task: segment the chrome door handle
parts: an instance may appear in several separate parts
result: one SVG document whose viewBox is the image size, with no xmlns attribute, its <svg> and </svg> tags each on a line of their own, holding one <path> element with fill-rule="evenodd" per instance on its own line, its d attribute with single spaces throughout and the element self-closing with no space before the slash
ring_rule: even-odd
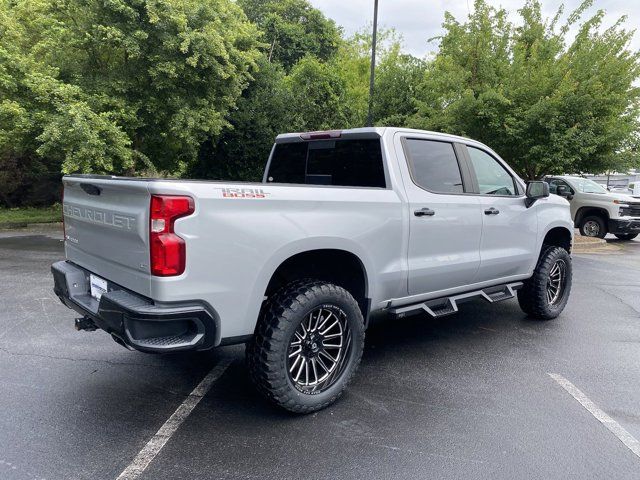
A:
<svg viewBox="0 0 640 480">
<path fill-rule="evenodd" d="M 500 213 L 496 208 L 492 207 L 491 208 L 485 209 L 484 212 L 487 215 L 496 215 Z"/>
<path fill-rule="evenodd" d="M 414 215 L 418 217 L 425 216 L 433 216 L 435 215 L 435 211 L 429 208 L 424 207 L 426 208 L 419 209 L 414 211 Z"/>
</svg>

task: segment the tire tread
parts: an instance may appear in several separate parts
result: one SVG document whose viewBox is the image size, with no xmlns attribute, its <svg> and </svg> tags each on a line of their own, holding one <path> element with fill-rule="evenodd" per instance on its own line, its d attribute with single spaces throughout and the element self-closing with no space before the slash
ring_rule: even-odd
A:
<svg viewBox="0 0 640 480">
<path fill-rule="evenodd" d="M 525 313 L 534 318 L 542 320 L 550 320 L 557 317 L 563 310 L 570 293 L 572 278 L 572 272 L 570 258 L 567 251 L 560 247 L 550 246 L 545 246 L 542 251 L 535 268 L 533 276 L 529 279 L 525 281 L 523 286 L 518 292 L 518 301 L 521 308 Z M 562 308 L 558 309 L 551 309 L 547 303 L 546 292 L 546 286 L 548 273 L 555 261 L 562 256 L 567 256 L 567 266 L 565 282 L 565 290 Z"/>
<path fill-rule="evenodd" d="M 349 292 L 343 288 L 333 284 L 312 279 L 301 279 L 290 283 L 282 288 L 269 299 L 264 307 L 257 325 L 253 341 L 247 345 L 247 363 L 251 378 L 258 391 L 269 400 L 290 411 L 298 413 L 309 413 L 326 407 L 337 400 L 357 369 L 362 356 L 362 348 L 358 351 L 352 367 L 345 373 L 346 377 L 342 380 L 344 387 L 321 403 L 312 405 L 301 404 L 297 399 L 300 394 L 290 387 L 286 372 L 282 372 L 278 367 L 280 356 L 288 347 L 285 328 L 301 311 L 319 295 L 330 295 L 340 297 L 344 302 L 353 303 L 359 313 L 358 305 Z M 364 323 L 360 315 L 361 333 L 364 338 Z"/>
</svg>

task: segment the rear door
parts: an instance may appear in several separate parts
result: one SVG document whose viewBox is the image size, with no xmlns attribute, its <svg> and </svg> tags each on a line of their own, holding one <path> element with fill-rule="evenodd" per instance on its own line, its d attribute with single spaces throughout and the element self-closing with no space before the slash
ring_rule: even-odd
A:
<svg viewBox="0 0 640 480">
<path fill-rule="evenodd" d="M 410 230 L 408 253 L 408 295 L 414 295 L 458 287 L 471 283 L 477 272 L 480 262 L 479 250 L 482 227 L 482 216 L 478 199 L 466 192 L 470 188 L 468 170 L 460 157 L 459 144 L 417 134 L 409 136 L 401 136 L 397 139 L 396 148 L 408 162 L 401 166 L 408 201 Z"/>
<path fill-rule="evenodd" d="M 65 226 L 65 247 L 67 259 L 108 280 L 144 295 L 148 295 L 150 288 L 149 248 L 148 241 L 150 197 L 145 181 L 84 177 L 65 177 L 63 210 Z"/>
<path fill-rule="evenodd" d="M 477 197 L 481 204 L 483 224 L 483 230 L 480 248 L 480 268 L 475 282 L 483 282 L 518 275 L 527 274 L 536 254 L 537 226 L 537 202 L 528 209 L 525 203 L 524 187 L 493 153 L 478 147 L 469 145 L 465 147 Z"/>
</svg>

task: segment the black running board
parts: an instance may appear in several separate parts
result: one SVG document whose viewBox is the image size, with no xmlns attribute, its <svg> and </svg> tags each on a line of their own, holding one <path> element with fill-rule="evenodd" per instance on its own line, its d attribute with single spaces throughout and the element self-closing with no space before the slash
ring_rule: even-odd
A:
<svg viewBox="0 0 640 480">
<path fill-rule="evenodd" d="M 471 300 L 477 297 L 482 298 L 490 303 L 494 303 L 505 300 L 511 299 L 515 297 L 515 291 L 519 289 L 523 286 L 523 282 L 514 282 L 459 294 L 435 299 L 400 307 L 393 307 L 388 310 L 395 317 L 400 318 L 417 313 L 424 312 L 435 318 L 441 317 L 453 314 L 458 312 L 458 304 Z"/>
</svg>

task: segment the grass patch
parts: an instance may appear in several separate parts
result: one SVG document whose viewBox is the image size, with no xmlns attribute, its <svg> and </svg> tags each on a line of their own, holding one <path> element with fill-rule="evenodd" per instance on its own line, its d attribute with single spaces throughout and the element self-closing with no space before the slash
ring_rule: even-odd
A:
<svg viewBox="0 0 640 480">
<path fill-rule="evenodd" d="M 49 223 L 62 221 L 62 209 L 60 204 L 56 204 L 49 207 L 0 208 L 0 227 L 29 223 Z"/>
</svg>

